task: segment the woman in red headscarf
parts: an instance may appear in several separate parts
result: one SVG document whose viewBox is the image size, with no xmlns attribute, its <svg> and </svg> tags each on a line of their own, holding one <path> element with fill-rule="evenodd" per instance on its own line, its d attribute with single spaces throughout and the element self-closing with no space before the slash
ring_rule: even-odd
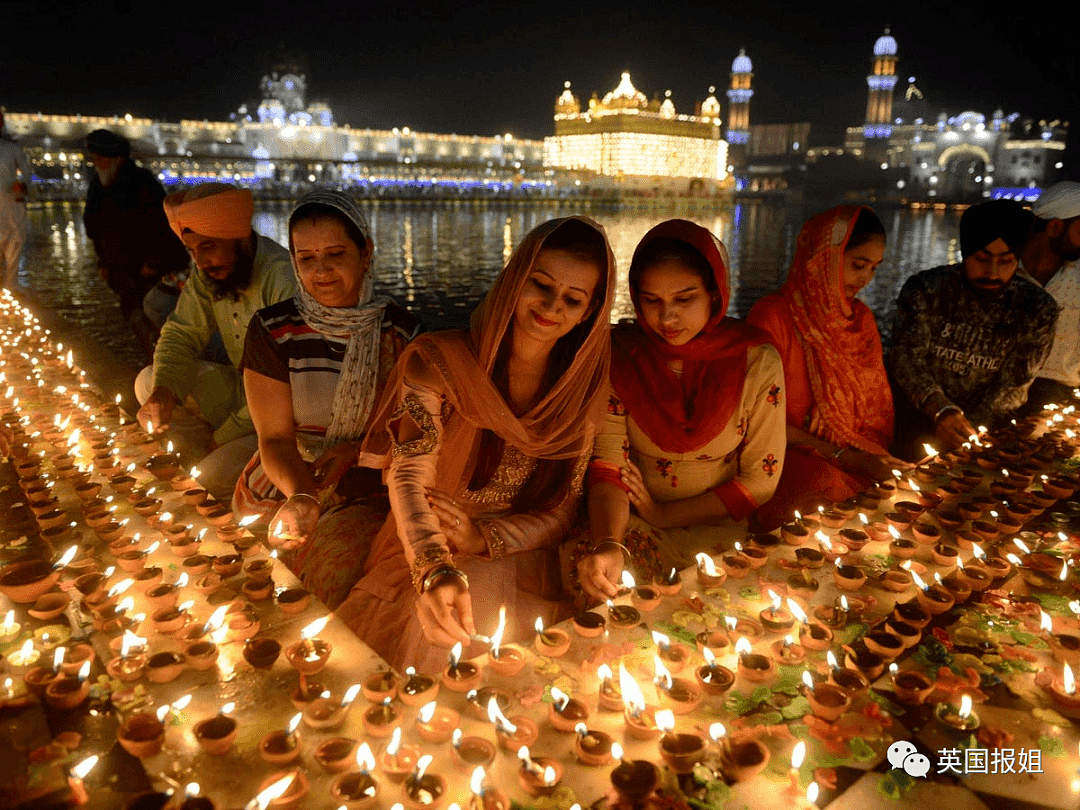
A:
<svg viewBox="0 0 1080 810">
<path fill-rule="evenodd" d="M 780 358 L 763 333 L 725 315 L 729 301 L 728 258 L 723 244 L 704 227 L 685 220 L 668 220 L 649 231 L 636 249 L 628 275 L 638 322 L 613 329 L 611 391 L 607 419 L 595 443 L 587 481 L 591 540 L 577 548 L 576 571 L 585 592 L 596 599 L 614 596 L 622 572 L 624 551 L 635 563 L 636 575 L 647 580 L 692 563 L 696 553 L 710 548 L 717 542 L 714 526 L 727 520 L 742 520 L 771 497 L 784 462 L 785 440 L 782 400 L 783 375 Z"/>
<path fill-rule="evenodd" d="M 797 241 L 796 253 L 783 288 L 757 302 L 747 320 L 770 334 L 783 359 L 787 386 L 787 460 L 774 498 L 755 514 L 755 523 L 769 530 L 792 518 L 794 509 L 805 513 L 827 503 L 847 500 L 877 479 L 890 478 L 892 469 L 908 470 L 911 466 L 889 454 L 893 433 L 893 402 L 884 366 L 880 336 L 872 311 L 854 295 L 871 280 L 884 255 L 885 233 L 879 218 L 866 206 L 843 205 L 814 216 L 804 224 Z"/>
</svg>

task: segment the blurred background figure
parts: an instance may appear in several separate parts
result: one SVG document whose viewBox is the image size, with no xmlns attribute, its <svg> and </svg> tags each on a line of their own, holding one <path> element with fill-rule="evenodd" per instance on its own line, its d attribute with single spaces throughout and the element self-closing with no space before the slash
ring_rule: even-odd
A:
<svg viewBox="0 0 1080 810">
<path fill-rule="evenodd" d="M 16 141 L 4 131 L 4 114 L 0 110 L 0 287 L 10 288 L 14 285 L 19 265 L 19 260 L 27 229 L 25 202 L 32 176 L 31 169 L 26 154 Z"/>
</svg>

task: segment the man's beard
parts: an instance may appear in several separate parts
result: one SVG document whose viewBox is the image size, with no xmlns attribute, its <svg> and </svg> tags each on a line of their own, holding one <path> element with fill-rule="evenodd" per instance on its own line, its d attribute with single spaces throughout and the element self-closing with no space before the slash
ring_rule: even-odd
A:
<svg viewBox="0 0 1080 810">
<path fill-rule="evenodd" d="M 227 277 L 219 280 L 204 271 L 204 276 L 210 287 L 214 300 L 221 300 L 228 297 L 239 301 L 241 291 L 247 288 L 251 281 L 253 273 L 254 256 L 241 249 L 241 241 L 235 244 L 236 259 L 233 268 Z"/>
<path fill-rule="evenodd" d="M 95 166 L 94 169 L 102 186 L 107 187 L 111 186 L 116 181 L 122 164 L 119 162 L 106 169 Z"/>
<path fill-rule="evenodd" d="M 1080 259 L 1080 248 L 1072 244 L 1066 235 L 1064 234 L 1056 240 L 1051 240 L 1050 247 L 1052 251 L 1065 263 L 1070 263 Z"/>
</svg>

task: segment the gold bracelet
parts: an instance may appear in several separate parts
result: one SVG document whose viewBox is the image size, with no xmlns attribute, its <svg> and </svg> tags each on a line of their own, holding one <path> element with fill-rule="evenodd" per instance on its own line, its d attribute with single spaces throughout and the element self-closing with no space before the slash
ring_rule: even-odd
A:
<svg viewBox="0 0 1080 810">
<path fill-rule="evenodd" d="M 485 519 L 476 519 L 476 523 L 482 535 L 486 538 L 490 560 L 500 559 L 506 556 L 505 542 L 500 533 L 497 527 L 491 520 Z"/>
<path fill-rule="evenodd" d="M 422 594 L 424 579 L 431 570 L 441 564 L 450 564 L 451 556 L 448 549 L 441 545 L 430 545 L 420 551 L 413 560 L 411 567 L 411 578 L 413 586 L 418 594 Z"/>
</svg>

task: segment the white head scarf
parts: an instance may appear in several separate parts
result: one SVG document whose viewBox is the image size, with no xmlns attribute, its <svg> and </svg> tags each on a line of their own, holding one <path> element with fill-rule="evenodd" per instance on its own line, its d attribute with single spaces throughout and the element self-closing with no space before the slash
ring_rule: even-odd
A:
<svg viewBox="0 0 1080 810">
<path fill-rule="evenodd" d="M 385 307 L 392 301 L 388 297 L 373 297 L 374 255 L 373 251 L 357 304 L 351 307 L 328 307 L 318 303 L 304 287 L 293 255 L 292 263 L 297 279 L 297 293 L 293 300 L 303 320 L 322 335 L 349 339 L 334 397 L 332 417 L 322 444 L 324 449 L 344 440 L 355 441 L 361 437 L 374 405 L 375 398 L 381 330 Z M 290 233 L 297 213 L 307 205 L 320 204 L 336 209 L 357 227 L 367 242 L 371 242 L 369 225 L 362 212 L 350 198 L 338 192 L 327 190 L 316 190 L 302 197 L 294 208 L 289 221 Z"/>
</svg>

